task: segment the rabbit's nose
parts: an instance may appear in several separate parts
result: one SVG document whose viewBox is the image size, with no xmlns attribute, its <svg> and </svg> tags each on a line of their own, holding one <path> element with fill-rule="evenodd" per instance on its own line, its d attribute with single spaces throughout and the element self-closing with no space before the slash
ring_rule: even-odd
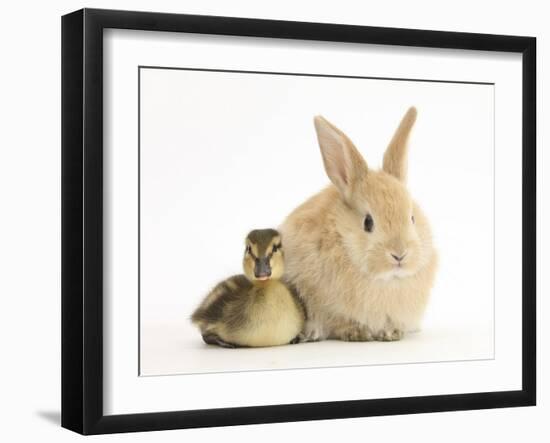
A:
<svg viewBox="0 0 550 443">
<path fill-rule="evenodd" d="M 391 255 L 397 262 L 401 262 L 405 257 L 406 256 L 406 252 L 399 255 L 398 255 L 391 253 Z"/>
</svg>

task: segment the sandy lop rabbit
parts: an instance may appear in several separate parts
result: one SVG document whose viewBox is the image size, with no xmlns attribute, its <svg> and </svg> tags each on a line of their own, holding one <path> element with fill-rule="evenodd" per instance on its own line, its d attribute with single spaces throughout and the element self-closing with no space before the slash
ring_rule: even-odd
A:
<svg viewBox="0 0 550 443">
<path fill-rule="evenodd" d="M 349 341 L 400 340 L 404 332 L 418 329 L 433 283 L 437 265 L 437 255 L 433 245 L 428 221 L 417 203 L 413 201 L 406 187 L 407 142 L 417 114 L 413 106 L 404 116 L 385 153 L 382 170 L 374 170 L 369 167 L 355 146 L 345 134 L 322 117 L 315 117 L 314 122 L 326 172 L 332 184 L 294 210 L 287 218 L 280 228 L 286 251 L 286 277 L 297 289 L 309 312 L 304 334 L 308 340 L 332 338 Z"/>
</svg>

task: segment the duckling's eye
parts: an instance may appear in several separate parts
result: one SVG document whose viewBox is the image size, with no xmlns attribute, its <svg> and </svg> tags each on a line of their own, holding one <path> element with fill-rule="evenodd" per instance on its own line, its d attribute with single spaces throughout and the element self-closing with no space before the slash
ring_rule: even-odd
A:
<svg viewBox="0 0 550 443">
<path fill-rule="evenodd" d="M 250 244 L 249 246 L 248 244 L 246 247 L 246 252 L 247 254 L 251 254 L 252 253 L 251 248 Z"/>
<path fill-rule="evenodd" d="M 369 232 L 373 232 L 372 231 L 374 227 L 374 221 L 371 215 L 369 214 L 367 214 L 364 220 L 364 227 L 365 231 Z"/>
<path fill-rule="evenodd" d="M 281 244 L 277 244 L 273 246 L 272 252 L 273 254 L 277 252 L 281 247 Z"/>
<path fill-rule="evenodd" d="M 411 215 L 411 220 L 414 225 L 415 223 L 415 219 L 414 215 Z"/>
</svg>

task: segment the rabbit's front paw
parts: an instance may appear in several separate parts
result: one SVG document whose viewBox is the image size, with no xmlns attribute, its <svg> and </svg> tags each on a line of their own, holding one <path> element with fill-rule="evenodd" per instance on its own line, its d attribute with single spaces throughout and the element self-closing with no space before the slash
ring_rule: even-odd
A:
<svg viewBox="0 0 550 443">
<path fill-rule="evenodd" d="M 368 327 L 360 324 L 353 324 L 343 327 L 339 328 L 339 330 L 334 331 L 333 337 L 342 341 L 359 342 L 371 341 L 374 340 L 374 336 Z"/>
<path fill-rule="evenodd" d="M 393 328 L 388 328 L 390 329 L 384 329 L 380 331 L 375 335 L 375 339 L 378 341 L 397 341 L 402 339 L 404 335 L 404 333 L 402 330 Z"/>
<path fill-rule="evenodd" d="M 343 334 L 342 340 L 347 341 L 358 341 L 362 342 L 367 341 L 372 341 L 374 338 L 372 334 L 368 328 L 364 327 L 356 327 L 351 329 L 350 329 Z"/>
<path fill-rule="evenodd" d="M 302 343 L 307 342 L 314 342 L 321 341 L 323 337 L 322 338 L 321 332 L 319 329 L 310 325 L 306 325 L 306 326 L 305 330 L 300 333 L 297 338 L 298 338 L 298 342 Z"/>
<path fill-rule="evenodd" d="M 317 340 L 313 340 L 309 339 L 308 338 L 304 333 L 305 332 L 300 332 L 295 338 L 291 340 L 289 344 L 295 344 L 304 343 L 310 341 L 318 341 L 318 338 Z"/>
</svg>

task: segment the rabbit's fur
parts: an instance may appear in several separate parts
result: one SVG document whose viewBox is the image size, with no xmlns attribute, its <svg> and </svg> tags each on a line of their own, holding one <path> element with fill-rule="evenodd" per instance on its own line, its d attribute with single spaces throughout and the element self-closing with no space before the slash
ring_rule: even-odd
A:
<svg viewBox="0 0 550 443">
<path fill-rule="evenodd" d="M 346 135 L 322 117 L 315 117 L 315 126 L 326 172 L 333 183 L 294 210 L 286 219 L 280 229 L 285 247 L 286 277 L 297 289 L 307 308 L 309 318 L 304 329 L 307 340 L 332 338 L 350 341 L 385 340 L 399 340 L 404 332 L 418 329 L 427 303 L 437 266 L 437 255 L 433 245 L 428 221 L 418 205 L 412 199 L 405 185 L 407 144 L 410 131 L 416 119 L 416 108 L 410 108 L 401 122 L 385 153 L 382 170 L 371 170 L 357 149 Z M 371 214 L 373 224 L 371 233 L 366 231 L 365 216 Z M 395 260 L 404 255 L 400 263 Z"/>
</svg>

